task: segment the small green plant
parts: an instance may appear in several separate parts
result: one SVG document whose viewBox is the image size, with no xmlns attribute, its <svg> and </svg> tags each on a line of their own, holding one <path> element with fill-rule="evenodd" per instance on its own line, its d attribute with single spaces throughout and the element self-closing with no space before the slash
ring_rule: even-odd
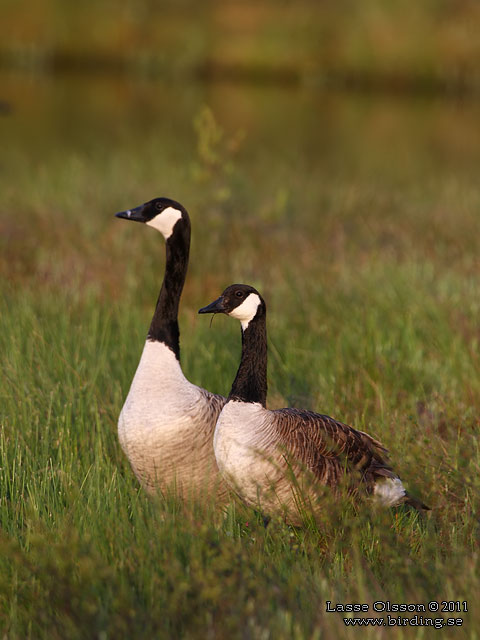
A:
<svg viewBox="0 0 480 640">
<path fill-rule="evenodd" d="M 194 180 L 208 192 L 212 202 L 221 204 L 231 199 L 232 195 L 232 188 L 231 183 L 235 178 L 236 170 L 234 160 L 235 155 L 238 151 L 244 136 L 240 131 L 234 136 L 228 137 L 218 123 L 212 110 L 205 105 L 194 118 L 194 127 L 197 137 L 197 160 L 192 166 L 192 173 Z"/>
</svg>

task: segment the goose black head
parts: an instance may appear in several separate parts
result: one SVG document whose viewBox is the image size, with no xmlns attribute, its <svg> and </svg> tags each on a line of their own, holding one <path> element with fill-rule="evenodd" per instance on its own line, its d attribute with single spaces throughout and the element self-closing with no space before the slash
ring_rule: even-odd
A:
<svg viewBox="0 0 480 640">
<path fill-rule="evenodd" d="M 179 220 L 183 219 L 184 221 L 188 222 L 188 215 L 184 207 L 179 203 L 168 198 L 155 198 L 135 208 L 120 212 L 115 214 L 117 217 L 144 223 L 155 228 L 162 233 L 166 240 L 172 235 L 174 228 Z"/>
<path fill-rule="evenodd" d="M 233 284 L 226 288 L 219 298 L 207 306 L 200 309 L 197 313 L 223 313 L 240 320 L 243 331 L 247 328 L 251 320 L 265 314 L 266 310 L 265 302 L 256 289 L 248 285 L 240 284 Z"/>
</svg>

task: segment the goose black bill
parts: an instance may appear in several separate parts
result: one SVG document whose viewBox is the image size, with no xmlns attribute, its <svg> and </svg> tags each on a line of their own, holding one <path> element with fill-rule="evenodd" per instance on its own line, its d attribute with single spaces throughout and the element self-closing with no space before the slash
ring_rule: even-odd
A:
<svg viewBox="0 0 480 640">
<path fill-rule="evenodd" d="M 225 313 L 226 309 L 225 308 L 224 299 L 222 295 L 220 297 L 208 305 L 198 310 L 198 314 L 215 313 Z"/>
<path fill-rule="evenodd" d="M 146 206 L 143 204 L 135 208 L 124 211 L 119 212 L 115 214 L 116 217 L 125 219 L 144 223 L 148 221 L 148 219 L 145 215 L 144 211 Z"/>
</svg>

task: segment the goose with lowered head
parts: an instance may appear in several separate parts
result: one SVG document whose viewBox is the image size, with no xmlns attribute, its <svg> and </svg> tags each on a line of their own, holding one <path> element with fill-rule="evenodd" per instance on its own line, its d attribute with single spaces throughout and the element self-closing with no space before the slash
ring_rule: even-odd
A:
<svg viewBox="0 0 480 640">
<path fill-rule="evenodd" d="M 118 421 L 119 440 L 136 476 L 145 489 L 151 493 L 173 488 L 181 495 L 215 495 L 220 498 L 226 493 L 226 488 L 219 475 L 213 451 L 213 436 L 217 418 L 226 400 L 191 383 L 184 376 L 180 364 L 178 308 L 188 266 L 191 227 L 188 213 L 182 205 L 168 198 L 156 198 L 138 207 L 117 213 L 116 217 L 143 223 L 161 232 L 166 242 L 166 260 L 164 277 L 141 357 Z"/>
<path fill-rule="evenodd" d="M 241 361 L 227 401 L 218 418 L 214 439 L 214 449 L 220 471 L 227 481 L 246 503 L 267 512 L 282 512 L 292 524 L 301 524 L 300 505 L 305 496 L 314 510 L 321 509 L 315 484 L 327 486 L 336 492 L 346 481 L 352 492 L 363 490 L 381 504 L 392 507 L 406 502 L 418 509 L 429 509 L 423 503 L 408 495 L 400 479 L 388 463 L 386 450 L 381 443 L 369 435 L 326 416 L 309 411 L 291 408 L 272 410 L 266 409 L 267 381 L 267 356 L 266 305 L 258 291 L 249 285 L 235 284 L 228 287 L 217 300 L 199 310 L 199 313 L 223 313 L 241 321 L 242 339 Z"/>
</svg>

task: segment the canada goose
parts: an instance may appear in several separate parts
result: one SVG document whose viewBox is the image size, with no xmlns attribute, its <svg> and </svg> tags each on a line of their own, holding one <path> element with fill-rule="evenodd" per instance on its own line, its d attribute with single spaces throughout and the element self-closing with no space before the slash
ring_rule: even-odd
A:
<svg viewBox="0 0 480 640">
<path fill-rule="evenodd" d="M 387 451 L 382 444 L 367 434 L 326 416 L 304 410 L 289 408 L 270 410 L 266 409 L 267 381 L 266 305 L 257 290 L 247 285 L 235 284 L 228 287 L 217 300 L 199 310 L 199 313 L 223 313 L 240 320 L 242 331 L 242 348 L 241 361 L 227 401 L 218 418 L 214 438 L 214 449 L 220 472 L 246 503 L 268 511 L 282 510 L 292 524 L 300 524 L 297 487 L 308 492 L 312 486 L 307 479 L 323 485 L 336 489 L 346 480 L 353 484 L 355 491 L 362 486 L 384 506 L 393 506 L 406 502 L 417 508 L 429 508 L 407 494 L 399 478 L 388 464 Z"/>
<path fill-rule="evenodd" d="M 168 198 L 156 198 L 133 209 L 116 213 L 117 217 L 143 223 L 160 231 L 166 240 L 166 260 L 164 277 L 142 355 L 118 421 L 118 432 L 121 445 L 138 479 L 149 493 L 174 487 L 180 495 L 185 495 L 203 489 L 209 493 L 216 492 L 219 498 L 227 490 L 219 475 L 212 446 L 216 420 L 226 400 L 192 384 L 184 376 L 180 364 L 178 308 L 188 266 L 191 227 L 188 213 L 182 205 Z"/>
</svg>

